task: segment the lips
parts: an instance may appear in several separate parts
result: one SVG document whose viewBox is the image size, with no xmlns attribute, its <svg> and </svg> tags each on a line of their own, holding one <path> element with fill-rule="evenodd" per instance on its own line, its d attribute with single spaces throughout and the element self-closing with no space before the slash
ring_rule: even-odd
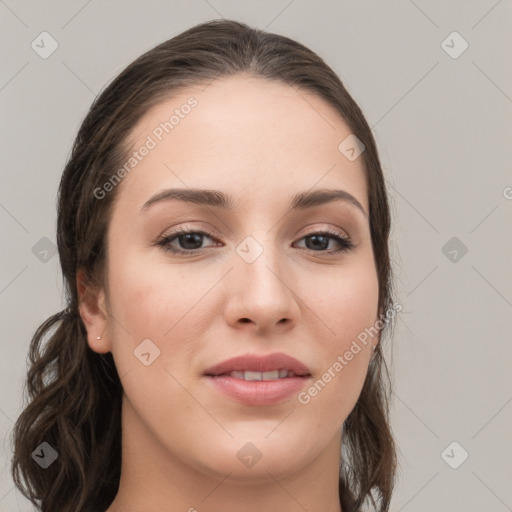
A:
<svg viewBox="0 0 512 512">
<path fill-rule="evenodd" d="M 282 371 L 286 370 L 291 377 L 292 373 L 296 376 L 310 376 L 309 368 L 302 362 L 284 353 L 276 353 L 264 356 L 259 356 L 252 354 L 244 355 L 229 359 L 207 369 L 203 374 L 214 377 L 224 375 L 228 375 L 232 372 L 267 372 Z"/>
<path fill-rule="evenodd" d="M 280 403 L 284 403 L 302 390 L 312 378 L 308 367 L 300 361 L 283 353 L 275 353 L 264 356 L 249 354 L 233 358 L 222 362 L 206 370 L 204 374 L 204 380 L 213 389 L 236 402 L 251 406 L 268 406 Z"/>
</svg>

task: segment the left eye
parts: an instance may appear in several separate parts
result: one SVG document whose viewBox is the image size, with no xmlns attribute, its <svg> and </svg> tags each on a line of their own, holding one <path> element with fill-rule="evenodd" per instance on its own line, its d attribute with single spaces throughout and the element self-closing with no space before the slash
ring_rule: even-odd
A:
<svg viewBox="0 0 512 512">
<path fill-rule="evenodd" d="M 166 251 L 179 254 L 199 254 L 204 248 L 199 247 L 202 245 L 203 237 L 214 239 L 211 235 L 202 231 L 179 229 L 173 233 L 164 237 L 156 244 Z M 341 236 L 341 234 L 327 231 L 321 232 L 313 232 L 299 239 L 310 239 L 310 244 L 306 243 L 306 249 L 313 252 L 326 252 L 329 254 L 352 250 L 353 244 L 349 238 Z M 335 240 L 340 247 L 340 249 L 328 251 L 321 250 L 327 248 L 331 240 Z M 185 248 L 176 248 L 171 245 L 176 239 Z"/>
</svg>

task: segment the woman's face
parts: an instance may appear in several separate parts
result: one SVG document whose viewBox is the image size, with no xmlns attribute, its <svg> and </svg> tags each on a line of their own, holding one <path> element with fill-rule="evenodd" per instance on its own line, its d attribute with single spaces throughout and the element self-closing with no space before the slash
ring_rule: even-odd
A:
<svg viewBox="0 0 512 512">
<path fill-rule="evenodd" d="M 90 348 L 99 352 L 111 351 L 124 389 L 123 414 L 123 449 L 137 457 L 141 474 L 156 464 L 161 470 L 185 466 L 208 475 L 254 478 L 283 475 L 321 459 L 338 465 L 342 424 L 359 398 L 375 337 L 364 344 L 357 337 L 377 321 L 378 285 L 368 219 L 369 207 L 362 158 L 347 158 L 338 145 L 351 134 L 349 127 L 329 105 L 317 97 L 283 84 L 240 75 L 215 81 L 207 87 L 190 88 L 152 108 L 137 124 L 129 139 L 137 153 L 125 167 L 108 231 L 106 316 L 98 315 L 88 326 Z M 241 375 L 221 378 L 204 375 L 209 368 L 233 357 L 247 355 L 264 356 L 281 352 L 302 362 L 310 375 L 284 382 L 240 382 Z M 231 198 L 231 205 L 209 204 L 155 196 L 171 189 L 216 191 Z M 291 207 L 294 196 L 319 190 L 344 190 L 345 198 Z M 177 228 L 196 233 L 171 239 Z M 349 238 L 354 247 L 347 248 L 335 237 Z M 188 254 L 172 253 L 170 249 L 192 251 Z M 288 362 L 274 362 L 282 369 Z M 108 184 L 101 190 L 112 193 Z M 261 377 L 275 379 L 275 373 Z"/>
</svg>

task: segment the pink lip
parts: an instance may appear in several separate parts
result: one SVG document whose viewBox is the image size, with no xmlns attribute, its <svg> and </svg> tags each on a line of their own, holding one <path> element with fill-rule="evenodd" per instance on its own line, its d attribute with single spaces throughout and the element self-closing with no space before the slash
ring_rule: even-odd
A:
<svg viewBox="0 0 512 512">
<path fill-rule="evenodd" d="M 215 389 L 228 396 L 248 405 L 269 405 L 279 402 L 292 395 L 296 395 L 306 384 L 310 380 L 311 376 L 301 376 L 289 377 L 277 380 L 265 381 L 247 381 L 235 378 L 225 375 L 219 376 L 205 376 Z"/>
<path fill-rule="evenodd" d="M 268 405 L 276 403 L 299 392 L 305 385 L 311 377 L 308 367 L 298 360 L 283 353 L 276 353 L 265 356 L 258 356 L 250 354 L 237 357 L 222 362 L 205 371 L 205 376 L 215 389 L 228 396 L 248 405 Z M 278 370 L 283 369 L 294 372 L 296 375 L 287 378 L 265 381 L 247 381 L 226 375 L 233 371 L 254 371 L 261 372 Z"/>
<path fill-rule="evenodd" d="M 252 354 L 247 354 L 226 360 L 206 370 L 204 375 L 217 376 L 234 371 L 255 371 L 260 372 L 284 369 L 291 371 L 298 375 L 303 376 L 310 375 L 308 367 L 300 361 L 283 353 L 274 353 L 264 356 L 259 356 Z"/>
</svg>

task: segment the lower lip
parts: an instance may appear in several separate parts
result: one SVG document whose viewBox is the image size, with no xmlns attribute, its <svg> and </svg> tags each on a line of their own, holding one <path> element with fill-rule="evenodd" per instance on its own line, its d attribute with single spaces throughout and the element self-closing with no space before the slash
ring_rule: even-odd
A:
<svg viewBox="0 0 512 512">
<path fill-rule="evenodd" d="M 265 381 L 248 381 L 224 375 L 222 376 L 205 376 L 218 391 L 243 403 L 249 405 L 268 405 L 277 403 L 297 393 L 303 388 L 310 377 L 289 377 L 280 379 Z"/>
</svg>

